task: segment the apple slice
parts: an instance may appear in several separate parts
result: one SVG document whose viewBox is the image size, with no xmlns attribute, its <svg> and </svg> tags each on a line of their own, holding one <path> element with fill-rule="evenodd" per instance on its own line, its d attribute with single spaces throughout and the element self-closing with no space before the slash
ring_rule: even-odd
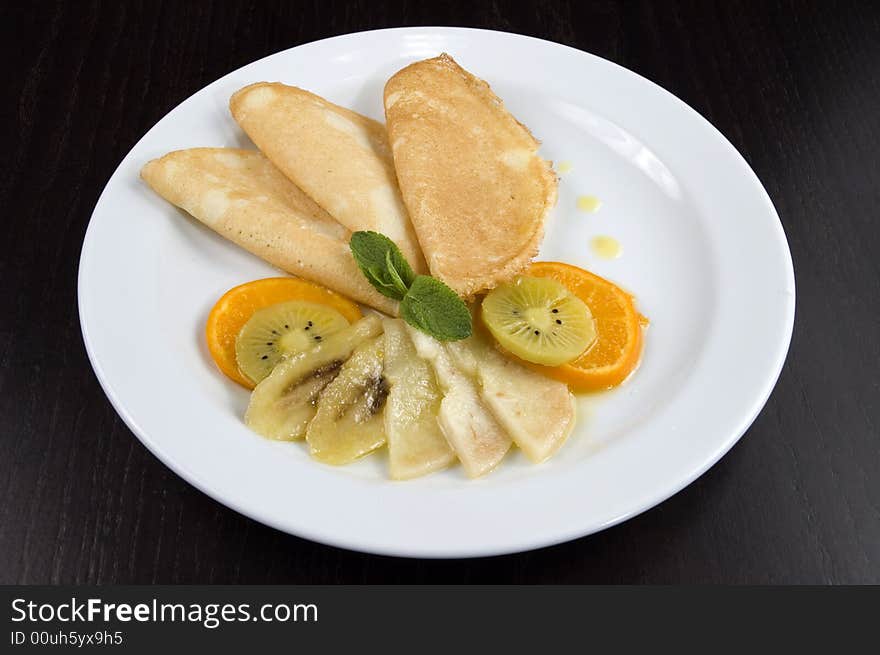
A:
<svg viewBox="0 0 880 655">
<path fill-rule="evenodd" d="M 385 430 L 388 444 L 391 478 L 399 480 L 412 479 L 447 467 L 455 461 L 455 454 L 446 439 L 438 421 L 438 415 L 443 397 L 429 363 L 419 357 L 403 322 L 398 319 L 388 319 L 383 322 L 385 343 L 385 374 L 390 386 L 385 411 Z"/>
<path fill-rule="evenodd" d="M 480 397 L 517 445 L 535 463 L 545 460 L 558 450 L 570 434 L 575 421 L 574 397 L 564 383 L 546 377 L 504 356 L 482 335 L 476 334 L 466 339 L 450 343 L 447 348 L 457 366 L 476 380 L 480 389 Z"/>
<path fill-rule="evenodd" d="M 443 343 L 407 325 L 407 329 L 419 356 L 431 363 L 438 383 L 444 395 L 439 407 L 438 420 L 447 440 L 460 460 L 468 477 L 478 477 L 492 470 L 501 460 L 512 444 L 511 438 L 482 402 L 478 388 L 470 378 L 457 368 Z"/>
</svg>

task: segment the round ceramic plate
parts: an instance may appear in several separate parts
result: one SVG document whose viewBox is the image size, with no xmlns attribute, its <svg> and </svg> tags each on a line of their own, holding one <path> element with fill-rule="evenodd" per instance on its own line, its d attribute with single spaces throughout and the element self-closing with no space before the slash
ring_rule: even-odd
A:
<svg viewBox="0 0 880 655">
<path fill-rule="evenodd" d="M 767 399 L 782 367 L 791 335 L 795 301 L 792 263 L 781 224 L 761 183 L 730 143 L 701 116 L 660 87 L 606 60 L 558 44 L 512 34 L 456 28 L 407 28 L 352 34 L 296 47 L 245 66 L 202 89 L 160 120 L 127 155 L 107 185 L 93 213 L 83 248 L 79 277 L 79 306 L 85 343 L 98 380 L 126 424 L 157 457 L 196 487 L 237 511 L 294 535 L 357 550 L 404 556 L 459 557 L 515 552 L 565 541 L 606 528 L 655 505 L 687 485 L 719 459 L 747 429 Z M 252 147 L 230 116 L 226 105 L 234 90 L 260 80 L 284 81 L 381 120 L 383 83 L 401 66 L 445 51 L 492 86 L 512 113 L 542 141 L 541 153 L 562 169 L 558 204 L 549 221 L 539 259 L 565 261 L 591 270 L 629 289 L 650 321 L 641 368 L 625 385 L 611 392 L 579 399 L 579 421 L 566 445 L 550 462 L 534 466 L 512 451 L 493 474 L 471 482 L 458 467 L 410 482 L 389 482 L 382 454 L 336 469 L 311 460 L 302 443 L 276 443 L 255 436 L 241 421 L 249 393 L 223 377 L 213 365 L 202 336 L 206 317 L 215 300 L 230 287 L 278 272 L 225 240 L 155 195 L 137 176 L 142 164 L 171 150 L 200 146 Z M 622 257 L 604 261 L 590 251 L 592 237 L 610 235 L 622 244 Z M 578 196 L 596 195 L 603 203 L 596 214 L 577 210 Z"/>
</svg>

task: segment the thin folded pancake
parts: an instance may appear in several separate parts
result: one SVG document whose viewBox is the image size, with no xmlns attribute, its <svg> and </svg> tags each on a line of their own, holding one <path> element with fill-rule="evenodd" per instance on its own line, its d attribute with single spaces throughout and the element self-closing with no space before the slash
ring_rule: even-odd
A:
<svg viewBox="0 0 880 655">
<path fill-rule="evenodd" d="M 234 94 L 229 102 L 232 115 L 261 151 L 289 178 L 337 220 L 351 230 L 371 230 L 383 233 L 397 244 L 417 272 L 426 272 L 424 260 L 398 187 L 386 132 L 381 123 L 334 104 L 305 90 L 278 83 L 262 82 L 245 87 Z"/>
<path fill-rule="evenodd" d="M 542 237 L 544 220 L 556 201 L 557 181 L 549 163 L 537 155 L 538 141 L 507 110 L 485 82 L 465 71 L 447 54 L 417 62 L 396 73 L 386 84 L 384 94 L 386 123 L 401 191 L 431 273 L 465 296 L 493 287 L 519 273 L 536 253 Z"/>
<path fill-rule="evenodd" d="M 141 177 L 162 197 L 184 210 L 221 235 L 278 268 L 316 282 L 354 299 L 391 314 L 396 314 L 398 304 L 375 291 L 357 267 L 348 246 L 349 232 L 292 183 L 257 151 L 226 148 L 197 148 L 172 152 L 148 163 L 141 169 Z"/>
</svg>

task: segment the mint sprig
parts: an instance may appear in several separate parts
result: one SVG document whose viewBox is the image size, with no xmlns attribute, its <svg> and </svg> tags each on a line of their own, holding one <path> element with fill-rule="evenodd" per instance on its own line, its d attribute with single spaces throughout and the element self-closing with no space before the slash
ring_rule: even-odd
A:
<svg viewBox="0 0 880 655">
<path fill-rule="evenodd" d="M 415 278 L 414 272 L 394 242 L 383 234 L 370 231 L 359 231 L 353 233 L 350 240 L 350 247 L 355 260 L 362 272 L 371 284 L 382 294 L 401 302 Z"/>
<path fill-rule="evenodd" d="M 471 315 L 466 305 L 453 290 L 440 280 L 426 275 L 418 275 L 400 304 L 400 316 L 412 326 L 442 341 L 456 341 L 470 336 L 472 332 Z"/>
<path fill-rule="evenodd" d="M 454 341 L 469 337 L 472 332 L 472 316 L 466 305 L 454 291 L 440 280 L 426 275 L 416 275 L 395 243 L 380 233 L 369 231 L 359 231 L 352 234 L 350 246 L 354 258 L 363 274 L 376 290 L 386 296 L 400 301 L 400 315 L 407 323 L 441 341 Z"/>
</svg>

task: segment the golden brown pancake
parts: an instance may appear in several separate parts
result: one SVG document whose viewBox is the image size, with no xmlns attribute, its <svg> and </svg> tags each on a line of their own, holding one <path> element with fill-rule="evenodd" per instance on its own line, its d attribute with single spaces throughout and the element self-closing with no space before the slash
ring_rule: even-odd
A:
<svg viewBox="0 0 880 655">
<path fill-rule="evenodd" d="M 141 169 L 141 176 L 159 195 L 184 210 L 221 235 L 278 268 L 321 284 L 351 298 L 395 315 L 398 304 L 375 291 L 362 274 L 354 261 L 348 246 L 350 231 L 336 221 L 290 181 L 257 151 L 226 148 L 197 148 L 172 152 L 148 163 Z"/>
<path fill-rule="evenodd" d="M 493 287 L 519 273 L 536 254 L 542 237 L 545 218 L 555 203 L 557 181 L 549 163 L 537 155 L 539 142 L 507 111 L 487 83 L 466 72 L 449 55 L 417 62 L 399 71 L 386 83 L 384 95 L 386 122 L 400 188 L 431 273 L 465 296 Z"/>
<path fill-rule="evenodd" d="M 261 82 L 241 89 L 230 99 L 230 109 L 234 118 L 264 154 L 289 178 L 337 220 L 351 230 L 372 230 L 383 233 L 397 244 L 417 272 L 427 272 L 422 255 L 398 187 L 386 132 L 381 123 L 339 106 L 304 90 L 278 83 Z"/>
</svg>

